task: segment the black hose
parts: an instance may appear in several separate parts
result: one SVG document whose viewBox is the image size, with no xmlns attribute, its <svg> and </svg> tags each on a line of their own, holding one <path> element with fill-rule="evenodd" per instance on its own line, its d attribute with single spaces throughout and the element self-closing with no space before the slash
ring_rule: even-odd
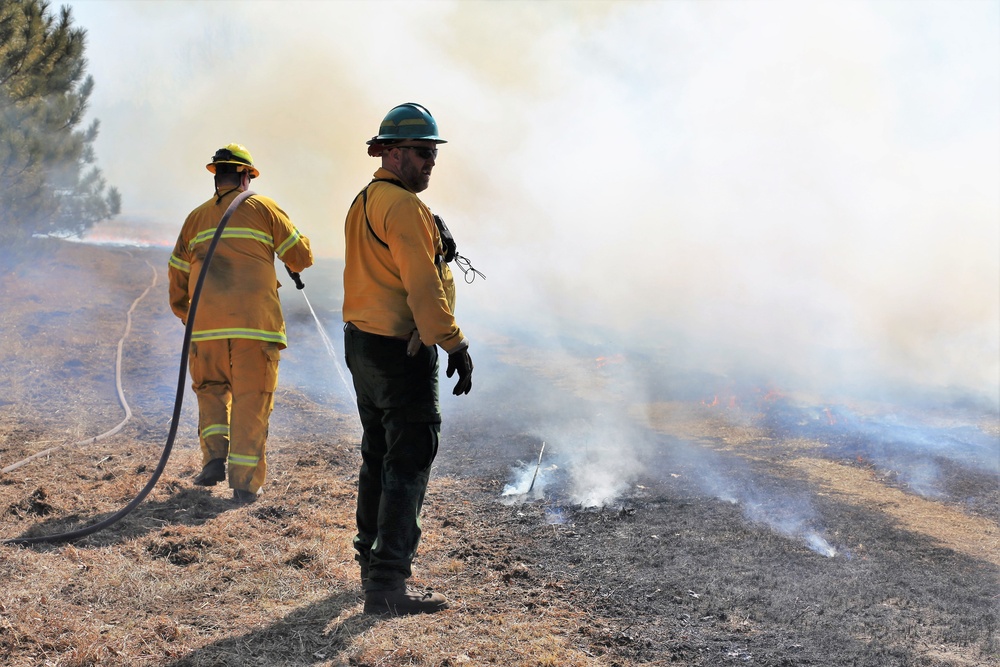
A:
<svg viewBox="0 0 1000 667">
<path fill-rule="evenodd" d="M 77 530 L 50 535 L 6 539 L 2 543 L 22 546 L 40 543 L 57 543 L 75 540 L 87 536 L 111 526 L 133 511 L 148 495 L 155 486 L 167 464 L 175 438 L 180 418 L 187 375 L 187 365 L 193 326 L 202 288 L 217 245 L 229 219 L 240 204 L 255 192 L 246 191 L 237 196 L 229 206 L 219 223 L 205 256 L 191 300 L 184 334 L 178 382 L 172 419 L 166 443 L 157 466 L 146 485 L 132 501 L 115 513 L 99 522 Z"/>
</svg>

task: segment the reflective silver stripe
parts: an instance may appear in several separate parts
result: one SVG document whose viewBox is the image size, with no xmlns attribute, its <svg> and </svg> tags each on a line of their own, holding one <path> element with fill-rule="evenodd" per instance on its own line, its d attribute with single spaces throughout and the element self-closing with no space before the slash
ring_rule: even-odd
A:
<svg viewBox="0 0 1000 667">
<path fill-rule="evenodd" d="M 190 273 L 190 263 L 184 261 L 172 254 L 169 260 L 168 264 L 173 267 L 185 273 Z"/>
<path fill-rule="evenodd" d="M 225 424 L 213 424 L 202 429 L 201 434 L 203 438 L 215 435 L 222 435 L 228 438 L 230 434 L 230 427 Z"/>
<path fill-rule="evenodd" d="M 223 231 L 221 238 L 225 239 L 238 238 L 250 239 L 260 241 L 269 247 L 273 248 L 273 237 L 265 232 L 250 228 L 234 228 L 226 227 Z M 211 241 L 215 234 L 217 227 L 200 232 L 189 241 L 189 249 L 193 249 L 197 244 Z"/>
<path fill-rule="evenodd" d="M 234 454 L 231 453 L 228 458 L 228 463 L 231 465 L 235 465 L 251 467 L 256 467 L 260 461 L 260 457 Z"/>
<path fill-rule="evenodd" d="M 280 258 L 292 247 L 300 241 L 301 235 L 297 229 L 293 229 L 292 235 L 281 244 L 275 251 L 278 257 Z"/>
<path fill-rule="evenodd" d="M 287 346 L 287 339 L 286 335 L 280 332 L 251 329 L 246 329 L 234 328 L 232 329 L 220 329 L 197 331 L 192 333 L 191 340 L 196 341 L 216 340 L 220 339 L 233 338 L 257 340 L 282 344 Z"/>
</svg>

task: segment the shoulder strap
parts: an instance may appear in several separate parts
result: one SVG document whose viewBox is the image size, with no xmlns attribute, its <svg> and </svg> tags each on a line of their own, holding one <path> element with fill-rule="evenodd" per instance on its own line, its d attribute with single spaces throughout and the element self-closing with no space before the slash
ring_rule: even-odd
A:
<svg viewBox="0 0 1000 667">
<path fill-rule="evenodd" d="M 362 192 L 365 220 L 369 230 L 376 240 L 384 247 L 388 249 L 389 247 L 375 232 L 371 225 L 367 212 L 367 191 L 370 186 L 377 182 L 385 182 L 393 184 L 401 188 L 405 188 L 401 182 L 395 179 L 391 179 L 377 178 L 379 179 L 374 179 L 364 188 Z"/>
</svg>

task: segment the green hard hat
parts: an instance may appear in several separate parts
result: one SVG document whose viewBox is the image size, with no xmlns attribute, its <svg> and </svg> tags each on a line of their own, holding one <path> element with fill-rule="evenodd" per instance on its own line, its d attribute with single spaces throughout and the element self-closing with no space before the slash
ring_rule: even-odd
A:
<svg viewBox="0 0 1000 667">
<path fill-rule="evenodd" d="M 436 122 L 428 110 L 421 105 L 414 103 L 406 103 L 397 106 L 390 110 L 381 123 L 378 135 L 365 143 L 369 145 L 376 144 L 390 144 L 405 140 L 421 140 L 432 141 L 436 143 L 446 143 L 446 141 L 438 136 L 438 130 Z"/>
</svg>

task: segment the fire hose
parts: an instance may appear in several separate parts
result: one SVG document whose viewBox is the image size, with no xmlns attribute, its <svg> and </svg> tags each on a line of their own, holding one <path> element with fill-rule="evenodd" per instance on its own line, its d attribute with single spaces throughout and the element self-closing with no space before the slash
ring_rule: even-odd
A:
<svg viewBox="0 0 1000 667">
<path fill-rule="evenodd" d="M 144 487 L 133 500 L 115 513 L 96 523 L 76 530 L 50 535 L 6 539 L 1 543 L 21 546 L 40 543 L 57 543 L 75 540 L 95 533 L 116 523 L 134 510 L 145 499 L 155 486 L 163 472 L 168 461 L 176 435 L 180 419 L 187 373 L 187 365 L 194 320 L 203 285 L 214 253 L 225 227 L 236 208 L 246 199 L 256 193 L 249 191 L 244 191 L 231 203 L 220 221 L 206 253 L 191 300 L 184 334 L 177 388 L 170 428 L 164 448 L 157 466 Z M 297 286 L 302 282 L 297 280 Z"/>
</svg>

